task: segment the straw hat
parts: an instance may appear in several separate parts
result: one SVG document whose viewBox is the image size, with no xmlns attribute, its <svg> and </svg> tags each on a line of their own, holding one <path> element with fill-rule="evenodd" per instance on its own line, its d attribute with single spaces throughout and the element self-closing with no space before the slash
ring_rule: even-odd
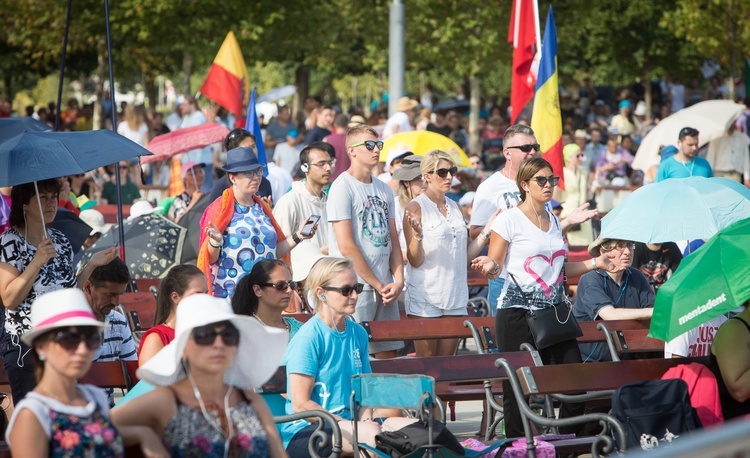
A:
<svg viewBox="0 0 750 458">
<path fill-rule="evenodd" d="M 69 288 L 50 292 L 37 297 L 31 307 L 31 318 L 32 330 L 22 335 L 21 339 L 27 346 L 32 346 L 35 339 L 40 335 L 52 330 L 59 328 L 77 326 L 95 327 L 103 329 L 105 324 L 97 320 L 82 291 L 76 288 Z"/>
<path fill-rule="evenodd" d="M 196 294 L 183 299 L 178 306 L 174 340 L 138 369 L 137 374 L 139 378 L 158 386 L 169 386 L 185 378 L 186 374 L 182 361 L 186 344 L 195 328 L 219 322 L 228 321 L 240 331 L 239 346 L 233 362 L 224 375 L 224 383 L 245 390 L 250 390 L 262 386 L 275 372 L 281 363 L 288 342 L 288 333 L 284 330 L 264 326 L 253 318 L 234 314 L 228 301 L 205 294 Z"/>
<path fill-rule="evenodd" d="M 418 106 L 418 102 L 408 97 L 400 97 L 394 109 L 396 111 L 407 111 L 412 109 Z"/>
</svg>

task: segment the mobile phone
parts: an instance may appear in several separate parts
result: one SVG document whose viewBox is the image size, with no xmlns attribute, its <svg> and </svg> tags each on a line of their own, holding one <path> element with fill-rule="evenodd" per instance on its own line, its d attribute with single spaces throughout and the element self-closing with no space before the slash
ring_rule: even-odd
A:
<svg viewBox="0 0 750 458">
<path fill-rule="evenodd" d="M 311 215 L 303 227 L 301 231 L 300 230 L 301 235 L 306 236 L 306 237 L 311 235 L 313 230 L 318 224 L 321 217 L 318 215 Z"/>
</svg>

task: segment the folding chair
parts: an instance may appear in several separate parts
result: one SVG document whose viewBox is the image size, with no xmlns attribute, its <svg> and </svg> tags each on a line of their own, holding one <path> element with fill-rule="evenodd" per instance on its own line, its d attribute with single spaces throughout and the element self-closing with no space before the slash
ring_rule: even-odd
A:
<svg viewBox="0 0 750 458">
<path fill-rule="evenodd" d="M 423 456 L 449 458 L 463 456 L 473 457 L 487 453 L 502 445 L 502 441 L 496 443 L 481 451 L 465 450 L 465 455 L 459 455 L 453 451 L 440 445 L 432 444 L 432 428 L 433 410 L 435 406 L 435 381 L 433 377 L 421 375 L 377 374 L 360 374 L 352 376 L 351 412 L 355 420 L 359 415 L 359 408 L 398 408 L 410 411 L 416 411 L 416 417 L 427 421 L 429 443 L 408 454 L 404 458 L 414 458 Z M 353 437 L 354 456 L 360 456 L 360 449 L 364 450 L 372 456 L 390 458 L 387 454 L 379 450 L 358 442 L 358 422 L 354 420 Z"/>
</svg>

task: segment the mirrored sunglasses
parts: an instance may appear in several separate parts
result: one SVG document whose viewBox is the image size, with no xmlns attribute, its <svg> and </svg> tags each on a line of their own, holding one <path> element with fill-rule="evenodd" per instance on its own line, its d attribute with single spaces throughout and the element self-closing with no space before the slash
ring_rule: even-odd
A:
<svg viewBox="0 0 750 458">
<path fill-rule="evenodd" d="M 351 145 L 351 147 L 355 147 L 363 145 L 367 148 L 365 149 L 372 151 L 377 146 L 378 150 L 382 150 L 383 146 L 383 141 L 377 140 L 379 141 L 366 140 L 361 142 Z"/>
</svg>

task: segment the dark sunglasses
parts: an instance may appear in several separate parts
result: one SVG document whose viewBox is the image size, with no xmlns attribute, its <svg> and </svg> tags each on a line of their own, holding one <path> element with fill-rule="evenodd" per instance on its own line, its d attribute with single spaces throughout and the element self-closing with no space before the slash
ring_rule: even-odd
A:
<svg viewBox="0 0 750 458">
<path fill-rule="evenodd" d="M 51 340 L 69 352 L 75 352 L 80 346 L 81 342 L 85 343 L 88 350 L 93 351 L 97 349 L 101 346 L 101 337 L 99 331 L 94 329 L 94 330 L 82 332 L 74 332 L 67 330 L 59 331 L 53 335 Z"/>
<path fill-rule="evenodd" d="M 259 286 L 264 287 L 271 287 L 279 291 L 286 291 L 289 287 L 293 290 L 297 289 L 298 283 L 295 281 L 280 281 L 273 283 L 260 283 Z"/>
<path fill-rule="evenodd" d="M 192 337 L 196 344 L 200 346 L 209 346 L 213 344 L 217 336 L 220 336 L 224 345 L 232 347 L 238 345 L 240 337 L 239 331 L 232 325 L 227 323 L 219 330 L 216 329 L 217 325 L 215 324 L 208 325 L 196 328 L 192 332 Z"/>
<path fill-rule="evenodd" d="M 356 285 L 351 286 L 347 285 L 347 286 L 340 287 L 326 286 L 322 286 L 323 289 L 327 291 L 336 291 L 343 295 L 347 297 L 351 295 L 354 290 L 358 294 L 362 293 L 365 284 L 359 283 L 354 284 Z"/>
<path fill-rule="evenodd" d="M 515 146 L 508 146 L 505 148 L 511 148 L 520 149 L 522 152 L 527 153 L 531 152 L 533 150 L 537 152 L 539 152 L 541 148 L 539 143 L 535 143 L 537 144 L 527 144 Z"/>
<path fill-rule="evenodd" d="M 556 186 L 559 181 L 559 177 L 554 176 L 546 177 L 541 176 L 537 177 L 534 177 L 527 181 L 536 181 L 539 186 L 543 187 L 549 182 L 552 187 Z"/>
<path fill-rule="evenodd" d="M 437 174 L 440 178 L 446 178 L 449 173 L 453 176 L 455 177 L 459 169 L 455 166 L 452 167 L 447 169 L 448 168 L 441 168 L 431 173 Z"/>
<path fill-rule="evenodd" d="M 363 145 L 367 148 L 365 149 L 372 151 L 377 145 L 378 149 L 378 150 L 382 150 L 383 146 L 383 141 L 378 141 L 367 140 L 351 145 L 351 147 L 355 147 Z"/>
<path fill-rule="evenodd" d="M 233 142 L 239 142 L 239 140 L 246 138 L 251 136 L 251 133 L 245 129 L 240 128 L 236 128 L 229 133 L 225 139 L 224 144 L 225 149 L 231 149 L 227 146 Z"/>
<path fill-rule="evenodd" d="M 699 132 L 696 128 L 686 127 L 681 130 L 679 134 L 678 139 L 682 139 L 687 136 L 694 137 L 695 137 L 699 136 Z"/>
</svg>

